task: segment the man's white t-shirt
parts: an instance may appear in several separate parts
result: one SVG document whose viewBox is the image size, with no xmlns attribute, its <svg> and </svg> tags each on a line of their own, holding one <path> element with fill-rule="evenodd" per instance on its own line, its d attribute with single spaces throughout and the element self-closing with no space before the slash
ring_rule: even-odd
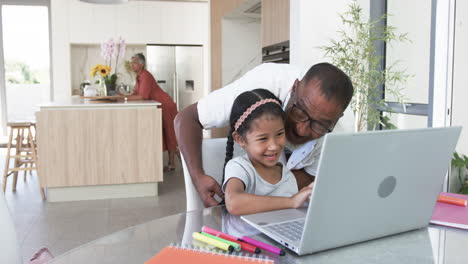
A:
<svg viewBox="0 0 468 264">
<path fill-rule="evenodd" d="M 239 79 L 224 87 L 212 92 L 200 100 L 197 105 L 198 114 L 200 122 L 204 129 L 208 129 L 218 127 L 224 127 L 229 125 L 229 117 L 233 103 L 237 96 L 244 92 L 260 88 L 267 89 L 278 97 L 283 103 L 284 108 L 287 104 L 290 96 L 290 92 L 296 79 L 301 80 L 309 68 L 304 69 L 294 65 L 286 64 L 265 63 L 258 66 L 248 72 Z M 290 169 L 304 169 L 308 174 L 316 176 L 321 149 L 321 144 L 323 138 L 311 141 L 301 145 L 294 145 L 288 144 L 286 147 L 293 152 L 286 165 Z M 354 117 L 348 106 L 344 115 L 336 125 L 334 131 L 353 131 Z"/>
</svg>

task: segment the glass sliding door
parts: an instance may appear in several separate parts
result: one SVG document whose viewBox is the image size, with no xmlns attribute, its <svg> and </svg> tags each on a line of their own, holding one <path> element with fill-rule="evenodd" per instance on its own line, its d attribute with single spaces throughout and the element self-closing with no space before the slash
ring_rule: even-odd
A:
<svg viewBox="0 0 468 264">
<path fill-rule="evenodd" d="M 386 61 L 387 67 L 396 63 L 411 76 L 405 85 L 402 93 L 406 99 L 406 104 L 403 108 L 402 104 L 394 103 L 396 100 L 389 94 L 385 92 L 385 98 L 391 111 L 395 113 L 389 120 L 400 129 L 422 128 L 432 126 L 432 112 L 430 111 L 432 107 L 431 66 L 431 40 L 433 29 L 432 1 L 422 0 L 417 0 L 409 2 L 402 0 L 394 0 L 392 1 L 387 1 L 387 11 L 390 15 L 387 19 L 387 25 L 392 26 L 397 28 L 399 33 L 407 33 L 411 42 L 402 42 L 386 46 Z M 416 12 L 420 23 L 412 23 Z"/>
<path fill-rule="evenodd" d="M 383 69 L 397 66 L 396 70 L 401 71 L 410 76 L 407 82 L 401 87 L 381 86 L 382 96 L 387 105 L 386 109 L 381 109 L 383 122 L 392 124 L 400 129 L 423 128 L 433 126 L 432 118 L 433 98 L 433 71 L 434 45 L 433 45 L 435 29 L 434 1 L 417 0 L 409 2 L 402 0 L 376 0 L 370 2 L 372 20 L 378 19 L 385 13 L 390 15 L 382 20 L 380 26 L 388 26 L 396 28 L 396 34 L 406 33 L 410 42 L 400 41 L 389 45 L 382 41 L 376 41 L 377 54 L 383 58 L 379 68 Z M 399 90 L 399 88 L 403 88 L 400 92 L 404 98 L 405 105 L 398 103 L 398 99 L 392 95 L 391 91 Z M 415 13 L 419 14 L 418 19 L 424 23 L 413 23 Z"/>
<path fill-rule="evenodd" d="M 16 1 L 2 1 L 1 10 L 1 48 L 2 62 L 0 83 L 1 94 L 2 128 L 0 133 L 1 137 L 5 135 L 5 126 L 7 122 L 12 121 L 34 120 L 35 113 L 38 109 L 39 104 L 49 101 L 51 92 L 49 30 L 49 10 L 48 3 L 40 3 L 47 5 L 28 5 L 27 1 L 23 1 L 20 5 L 14 4 Z M 42 1 L 31 1 L 30 4 L 34 4 Z"/>
</svg>

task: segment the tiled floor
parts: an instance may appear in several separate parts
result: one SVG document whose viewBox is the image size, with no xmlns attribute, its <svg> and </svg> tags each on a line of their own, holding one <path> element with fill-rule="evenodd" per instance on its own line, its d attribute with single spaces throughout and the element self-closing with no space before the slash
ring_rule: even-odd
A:
<svg viewBox="0 0 468 264">
<path fill-rule="evenodd" d="M 15 223 L 18 240 L 20 244 L 23 257 L 25 261 L 36 251 L 42 247 L 48 247 L 53 254 L 57 256 L 85 243 L 130 226 L 136 225 L 150 220 L 185 211 L 185 194 L 183 173 L 179 162 L 176 170 L 164 175 L 164 182 L 159 184 L 159 197 L 136 198 L 54 203 L 42 202 L 35 173 L 27 178 L 27 183 L 23 182 L 23 174 L 21 173 L 18 182 L 17 190 L 14 194 L 11 189 L 11 176 L 7 183 L 6 200 Z M 0 167 L 3 177 L 4 155 L 4 149 L 0 149 Z"/>
</svg>

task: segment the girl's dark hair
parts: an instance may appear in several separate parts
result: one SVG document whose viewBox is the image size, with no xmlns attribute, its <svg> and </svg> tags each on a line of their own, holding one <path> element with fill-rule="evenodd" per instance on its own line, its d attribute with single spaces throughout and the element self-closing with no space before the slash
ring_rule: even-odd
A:
<svg viewBox="0 0 468 264">
<path fill-rule="evenodd" d="M 234 131 L 236 122 L 249 107 L 261 100 L 271 98 L 277 100 L 281 104 L 283 103 L 271 92 L 265 89 L 255 89 L 255 90 L 244 92 L 236 98 L 233 104 L 229 120 L 230 126 L 226 148 L 226 154 L 223 172 L 222 183 L 224 183 L 224 178 L 226 163 L 233 158 L 234 143 L 233 137 L 232 135 Z M 249 115 L 239 127 L 237 131 L 241 136 L 245 136 L 246 132 L 249 131 L 253 120 L 265 114 L 280 117 L 284 122 L 286 119 L 286 115 L 281 106 L 275 103 L 270 102 L 259 106 Z"/>
</svg>

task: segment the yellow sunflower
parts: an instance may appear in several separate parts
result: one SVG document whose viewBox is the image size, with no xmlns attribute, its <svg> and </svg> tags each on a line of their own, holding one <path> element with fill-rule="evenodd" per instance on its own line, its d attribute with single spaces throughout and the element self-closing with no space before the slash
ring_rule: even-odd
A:
<svg viewBox="0 0 468 264">
<path fill-rule="evenodd" d="M 109 76 L 109 74 L 111 70 L 111 68 L 105 65 L 101 65 L 103 66 L 99 69 L 99 73 L 102 77 L 106 77 L 108 74 Z"/>
<path fill-rule="evenodd" d="M 91 70 L 90 72 L 90 76 L 93 77 L 97 74 L 96 73 L 99 69 L 99 65 L 95 65 Z"/>
<path fill-rule="evenodd" d="M 102 77 L 106 77 L 110 73 L 111 69 L 109 66 L 100 64 L 97 64 L 91 69 L 90 74 L 93 78 L 98 72 Z"/>
</svg>

